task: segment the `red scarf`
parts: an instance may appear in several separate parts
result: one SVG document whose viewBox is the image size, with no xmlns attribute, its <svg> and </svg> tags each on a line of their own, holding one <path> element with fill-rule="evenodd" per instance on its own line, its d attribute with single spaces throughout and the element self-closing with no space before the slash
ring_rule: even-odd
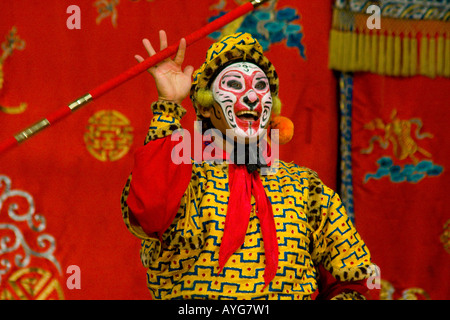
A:
<svg viewBox="0 0 450 320">
<path fill-rule="evenodd" d="M 219 253 L 219 261 L 220 273 L 230 257 L 244 242 L 252 210 L 251 197 L 253 195 L 256 202 L 256 213 L 259 219 L 264 243 L 266 263 L 264 278 L 266 287 L 269 284 L 276 274 L 278 266 L 278 245 L 272 205 L 266 194 L 260 178 L 258 169 L 250 174 L 248 171 L 246 165 L 238 165 L 230 162 L 229 167 L 229 187 L 230 193 L 223 237 Z M 229 159 L 229 155 L 224 151 L 221 159 Z M 213 157 L 217 159 L 221 157 Z"/>
</svg>

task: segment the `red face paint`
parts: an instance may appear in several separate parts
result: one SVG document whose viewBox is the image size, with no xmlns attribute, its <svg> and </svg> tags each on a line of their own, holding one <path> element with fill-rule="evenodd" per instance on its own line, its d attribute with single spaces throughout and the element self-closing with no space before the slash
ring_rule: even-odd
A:
<svg viewBox="0 0 450 320">
<path fill-rule="evenodd" d="M 272 102 L 268 78 L 260 68 L 252 63 L 243 62 L 239 62 L 231 65 L 226 68 L 218 75 L 213 84 L 213 94 L 215 99 L 221 107 L 230 128 L 234 129 L 236 134 L 246 137 L 257 135 L 265 128 L 269 120 L 272 107 Z"/>
</svg>

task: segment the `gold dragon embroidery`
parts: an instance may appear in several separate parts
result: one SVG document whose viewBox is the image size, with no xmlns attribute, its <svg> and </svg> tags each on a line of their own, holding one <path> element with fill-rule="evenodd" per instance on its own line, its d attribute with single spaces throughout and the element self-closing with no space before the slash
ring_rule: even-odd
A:
<svg viewBox="0 0 450 320">
<path fill-rule="evenodd" d="M 3 66 L 6 59 L 12 55 L 14 50 L 23 50 L 25 47 L 25 41 L 19 38 L 17 34 L 17 29 L 14 25 L 11 30 L 6 36 L 6 41 L 2 43 L 1 48 L 2 48 L 2 52 L 0 56 L 0 91 L 3 87 L 4 81 L 4 77 Z M 27 103 L 20 103 L 20 106 L 6 106 L 0 105 L 0 111 L 9 114 L 18 114 L 24 112 L 27 107 Z"/>
<path fill-rule="evenodd" d="M 430 296 L 424 289 L 416 287 L 409 288 L 405 289 L 400 292 L 400 296 L 396 293 L 397 289 L 393 285 L 393 284 L 386 280 L 381 279 L 381 287 L 379 299 L 382 300 L 431 300 Z"/>
<path fill-rule="evenodd" d="M 112 26 L 117 27 L 117 19 L 118 15 L 116 7 L 119 3 L 119 0 L 97 0 L 94 4 L 95 7 L 97 7 L 98 17 L 97 15 L 96 21 L 97 25 L 101 23 L 102 20 L 108 17 L 111 17 Z"/>
<path fill-rule="evenodd" d="M 361 150 L 361 154 L 369 154 L 373 151 L 375 141 L 385 150 L 389 145 L 392 145 L 394 155 L 397 159 L 402 160 L 409 158 L 416 164 L 418 163 L 417 152 L 428 158 L 431 158 L 431 153 L 418 145 L 418 143 L 413 136 L 414 135 L 416 139 L 433 138 L 433 135 L 429 133 L 420 133 L 423 125 L 420 119 L 416 118 L 405 120 L 398 118 L 397 114 L 397 110 L 393 110 L 391 117 L 391 122 L 385 124 L 382 119 L 377 118 L 363 126 L 368 130 L 375 130 L 379 129 L 384 131 L 384 135 L 374 135 L 370 140 L 368 148 Z M 416 125 L 416 130 L 414 134 L 412 134 L 413 125 Z"/>
</svg>

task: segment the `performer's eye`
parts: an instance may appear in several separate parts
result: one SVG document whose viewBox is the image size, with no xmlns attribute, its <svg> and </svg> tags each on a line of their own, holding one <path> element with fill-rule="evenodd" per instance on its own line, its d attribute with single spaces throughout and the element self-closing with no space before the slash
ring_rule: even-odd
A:
<svg viewBox="0 0 450 320">
<path fill-rule="evenodd" d="M 227 86 L 230 88 L 232 88 L 238 90 L 242 89 L 242 84 L 236 80 L 231 80 L 227 82 Z"/>
<path fill-rule="evenodd" d="M 260 81 L 256 83 L 255 88 L 259 90 L 262 90 L 266 88 L 267 87 L 267 83 L 264 81 Z"/>
</svg>

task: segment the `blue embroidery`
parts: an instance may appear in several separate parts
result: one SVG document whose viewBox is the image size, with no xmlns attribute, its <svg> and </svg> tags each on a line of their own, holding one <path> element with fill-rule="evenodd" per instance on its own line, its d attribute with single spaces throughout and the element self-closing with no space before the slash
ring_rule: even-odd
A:
<svg viewBox="0 0 450 320">
<path fill-rule="evenodd" d="M 272 44 L 286 40 L 287 47 L 293 47 L 298 49 L 300 56 L 304 59 L 306 59 L 305 45 L 302 43 L 303 35 L 302 25 L 298 24 L 292 22 L 301 19 L 301 17 L 295 8 L 287 7 L 279 10 L 274 9 L 274 12 L 259 10 L 254 11 L 248 14 L 235 32 L 239 32 L 250 33 L 261 45 L 264 51 L 268 50 Z M 211 39 L 219 40 L 222 35 L 220 31 L 217 31 L 210 34 Z M 209 22 L 213 21 L 228 12 L 222 11 L 216 15 L 209 18 Z"/>
<path fill-rule="evenodd" d="M 417 163 L 416 165 L 412 164 L 407 164 L 403 166 L 394 164 L 393 160 L 389 157 L 381 157 L 377 162 L 379 168 L 376 173 L 372 173 L 366 174 L 364 182 L 366 183 L 370 178 L 377 179 L 381 179 L 382 177 L 389 176 L 391 181 L 395 183 L 408 182 L 412 183 L 416 183 L 428 176 L 432 177 L 440 175 L 443 171 L 443 167 L 439 165 L 435 164 L 430 160 L 424 160 Z"/>
</svg>

